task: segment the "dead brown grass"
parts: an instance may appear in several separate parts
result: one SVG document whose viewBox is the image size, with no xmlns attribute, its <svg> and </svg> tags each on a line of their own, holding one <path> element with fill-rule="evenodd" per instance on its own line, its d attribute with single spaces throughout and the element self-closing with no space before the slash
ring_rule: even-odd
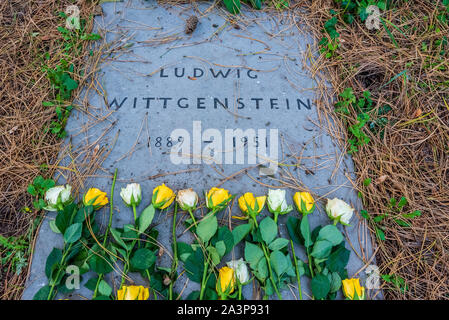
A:
<svg viewBox="0 0 449 320">
<path fill-rule="evenodd" d="M 24 212 L 23 207 L 31 207 L 32 198 L 26 191 L 28 185 L 38 174 L 51 178 L 56 168 L 55 162 L 62 141 L 44 130 L 55 117 L 54 108 L 44 107 L 41 102 L 51 100 L 55 97 L 51 85 L 42 69 L 44 53 L 49 53 L 50 59 L 44 64 L 53 69 L 62 57 L 61 52 L 61 34 L 56 30 L 58 26 L 64 25 L 63 19 L 58 16 L 58 12 L 63 12 L 68 5 L 72 5 L 73 1 L 58 1 L 54 0 L 28 1 L 12 0 L 0 2 L 0 206 L 0 234 L 6 237 L 26 235 L 32 223 L 43 212 Z M 10 266 L 0 264 L 0 299 L 19 299 L 25 282 L 26 267 L 18 276 Z M 82 17 L 90 17 L 95 7 L 95 1 L 78 1 Z M 67 57 L 75 66 L 75 70 L 79 70 L 86 56 L 82 55 Z M 0 256 L 4 257 L 5 251 L 0 251 Z M 82 80 L 74 74 L 75 80 Z M 91 28 L 92 23 L 90 21 L 87 28 Z"/>
<path fill-rule="evenodd" d="M 322 56 L 315 62 L 314 71 L 327 73 L 336 96 L 350 86 L 359 97 L 366 89 L 372 94 L 376 109 L 387 103 L 393 109 L 387 114 L 388 121 L 383 135 L 365 130 L 372 141 L 353 155 L 357 177 L 357 187 L 365 196 L 364 206 L 372 218 L 385 213 L 390 214 L 378 224 L 385 230 L 386 241 L 376 241 L 379 247 L 376 258 L 382 274 L 399 276 L 405 280 L 408 290 L 402 291 L 390 283 L 383 286 L 385 297 L 391 299 L 447 299 L 449 295 L 449 259 L 447 253 L 449 245 L 449 124 L 448 43 L 444 48 L 434 43 L 449 34 L 449 27 L 437 20 L 438 10 L 437 1 L 394 1 L 394 9 L 382 13 L 382 17 L 396 25 L 400 30 L 388 25 L 397 43 L 397 48 L 382 25 L 379 31 L 370 31 L 357 19 L 350 27 L 340 20 L 337 29 L 340 34 L 340 46 L 335 57 L 327 59 Z M 319 0 L 297 4 L 307 9 L 306 23 L 310 25 L 317 39 L 321 39 L 324 22 L 331 18 L 330 9 L 341 10 L 332 0 Z M 401 227 L 394 220 L 396 216 L 388 206 L 390 197 L 406 197 L 409 203 L 403 212 L 421 211 L 423 216 L 413 219 L 410 227 Z M 343 128 L 355 123 L 357 112 L 351 108 L 351 115 L 344 118 L 336 117 L 336 122 Z M 363 187 L 363 181 L 370 177 L 373 182 L 367 187 Z M 407 78 L 400 76 L 391 81 L 396 76 L 407 69 Z M 332 111 L 334 106 L 330 102 L 326 107 Z M 423 44 L 435 49 L 423 50 Z M 445 53 L 441 57 L 439 52 L 444 49 Z"/>
</svg>

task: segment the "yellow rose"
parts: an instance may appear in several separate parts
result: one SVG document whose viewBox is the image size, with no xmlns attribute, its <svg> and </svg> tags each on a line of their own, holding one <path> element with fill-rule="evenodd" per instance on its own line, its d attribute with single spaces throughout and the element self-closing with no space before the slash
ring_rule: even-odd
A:
<svg viewBox="0 0 449 320">
<path fill-rule="evenodd" d="M 212 210 L 219 210 L 224 209 L 232 198 L 232 196 L 227 189 L 219 188 L 212 187 L 209 191 L 206 196 L 207 198 L 207 207 Z"/>
<path fill-rule="evenodd" d="M 219 274 L 218 279 L 216 285 L 216 290 L 219 295 L 226 295 L 230 294 L 234 291 L 235 283 L 234 270 L 229 267 L 225 266 L 220 269 L 219 270 Z"/>
<path fill-rule="evenodd" d="M 90 188 L 84 196 L 83 198 L 83 202 L 85 206 L 91 205 L 93 206 L 96 211 L 105 205 L 108 204 L 108 200 L 106 192 L 102 192 L 100 189 L 94 188 Z"/>
<path fill-rule="evenodd" d="M 351 300 L 364 300 L 365 298 L 365 288 L 360 285 L 360 280 L 357 278 L 353 278 L 349 279 L 346 279 L 342 281 L 343 292 L 346 297 Z"/>
<path fill-rule="evenodd" d="M 241 220 L 246 219 L 248 219 L 248 216 L 252 214 L 255 216 L 257 214 L 261 212 L 264 207 L 266 199 L 266 196 L 262 196 L 256 197 L 251 193 L 249 192 L 243 195 L 238 199 L 238 203 L 241 210 L 244 214 L 246 216 L 242 217 L 234 216 L 234 218 L 241 219 Z"/>
<path fill-rule="evenodd" d="M 153 191 L 153 195 L 152 202 L 155 208 L 160 209 L 164 209 L 170 206 L 172 202 L 173 202 L 175 198 L 175 194 L 172 189 L 171 189 L 164 184 L 162 184 L 154 189 Z"/>
<path fill-rule="evenodd" d="M 149 297 L 149 289 L 142 286 L 123 286 L 122 289 L 117 290 L 117 300 L 147 300 Z"/>
<path fill-rule="evenodd" d="M 315 209 L 315 202 L 311 194 L 307 192 L 296 192 L 293 197 L 293 199 L 298 211 L 304 215 L 306 215 L 312 213 Z"/>
</svg>

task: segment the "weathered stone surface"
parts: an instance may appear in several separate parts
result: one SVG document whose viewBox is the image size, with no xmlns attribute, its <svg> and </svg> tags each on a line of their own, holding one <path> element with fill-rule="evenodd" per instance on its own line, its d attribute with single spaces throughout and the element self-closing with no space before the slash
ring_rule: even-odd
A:
<svg viewBox="0 0 449 320">
<path fill-rule="evenodd" d="M 353 177 L 353 165 L 350 158 L 343 155 L 327 131 L 325 120 L 319 117 L 315 88 L 317 84 L 302 67 L 309 53 L 308 46 L 312 41 L 309 35 L 303 33 L 300 16 L 246 12 L 232 25 L 226 22 L 224 12 L 208 9 L 209 4 L 202 4 L 198 7 L 201 12 L 187 8 L 160 7 L 145 1 L 132 1 L 124 3 L 103 3 L 104 17 L 96 17 L 97 29 L 106 31 L 106 40 L 117 47 L 116 52 L 103 63 L 99 72 L 102 86 L 107 94 L 105 98 L 95 95 L 89 95 L 90 113 L 79 110 L 74 111 L 67 126 L 70 138 L 66 140 L 75 146 L 91 144 L 113 149 L 96 176 L 88 179 L 86 186 L 95 186 L 105 190 L 110 190 L 113 168 L 119 168 L 119 176 L 116 188 L 114 226 L 132 222 L 132 212 L 121 203 L 119 189 L 132 181 L 142 183 L 143 199 L 140 210 L 150 203 L 152 189 L 163 182 L 175 190 L 192 187 L 201 195 L 211 187 L 220 185 L 239 195 L 249 191 L 257 195 L 266 194 L 269 187 L 290 185 L 287 193 L 290 204 L 294 187 L 304 187 L 324 198 L 340 197 L 360 210 L 360 203 L 348 177 Z M 23 299 L 29 299 L 47 281 L 44 274 L 45 259 L 53 247 L 62 245 L 61 237 L 50 230 L 48 223 L 54 216 L 49 214 L 40 231 L 34 254 L 31 274 Z M 371 257 L 371 246 L 366 228 L 355 215 L 346 232 L 352 245 L 361 256 L 359 236 L 363 245 L 365 260 Z M 162 243 L 169 248 L 171 218 L 159 213 L 155 219 Z M 277 167 L 271 161 L 260 168 L 255 166 L 263 157 L 252 163 L 247 151 L 253 145 L 258 153 L 265 144 L 267 155 L 280 163 Z M 229 130 L 254 130 L 255 136 L 246 141 L 246 145 L 239 146 L 239 137 L 231 139 Z M 311 218 L 312 227 L 329 222 L 321 205 Z M 352 251 L 348 271 L 351 276 L 364 265 L 357 254 Z M 185 22 L 193 13 L 198 16 L 199 22 L 192 34 L 185 34 Z M 214 151 L 215 164 L 211 163 L 210 152 L 203 150 L 208 146 L 221 147 L 222 152 Z M 183 157 L 173 157 L 173 145 L 182 143 Z M 285 225 L 286 217 L 280 217 L 281 233 L 288 237 Z M 180 241 L 191 241 L 189 234 L 179 230 Z M 197 285 L 190 282 L 184 294 L 197 289 Z M 88 298 L 91 292 L 82 288 L 77 293 Z M 168 258 L 163 255 L 160 265 L 170 266 Z M 242 147 L 245 152 L 243 159 L 234 156 Z M 239 246 L 233 254 L 239 258 L 243 253 Z M 246 298 L 251 298 L 251 290 L 248 285 L 245 292 Z M 176 283 L 179 290 L 185 282 L 184 277 Z M 307 280 L 303 277 L 303 289 L 308 290 Z M 284 297 L 294 298 L 289 291 L 284 291 Z M 221 212 L 219 216 L 227 220 L 227 214 Z M 175 135 L 180 132 L 184 134 L 183 140 Z M 88 130 L 79 130 L 92 122 Z M 233 213 L 238 213 L 238 207 L 234 204 Z"/>
</svg>

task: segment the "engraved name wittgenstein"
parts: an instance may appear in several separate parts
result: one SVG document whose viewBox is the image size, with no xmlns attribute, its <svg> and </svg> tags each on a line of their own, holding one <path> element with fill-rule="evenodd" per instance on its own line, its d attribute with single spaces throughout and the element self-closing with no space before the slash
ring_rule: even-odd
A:
<svg viewBox="0 0 449 320">
<path fill-rule="evenodd" d="M 219 129 L 210 126 L 202 130 L 205 125 L 201 120 L 192 118 L 190 123 L 187 116 L 184 128 L 171 128 L 171 132 L 163 133 L 157 132 L 152 138 L 152 146 L 169 153 L 171 163 L 175 165 L 206 164 L 228 164 L 249 165 L 262 164 L 266 166 L 259 170 L 260 175 L 273 174 L 277 171 L 280 145 L 279 128 L 274 127 L 266 128 L 239 128 L 237 124 L 230 128 Z M 128 95 L 111 97 L 109 101 L 109 108 L 121 112 L 145 110 L 154 111 L 161 116 L 160 111 L 167 115 L 182 115 L 191 110 L 201 110 L 205 112 L 224 109 L 229 110 L 235 115 L 241 112 L 243 116 L 254 116 L 259 120 L 269 121 L 274 119 L 269 113 L 286 112 L 292 112 L 299 111 L 304 112 L 312 109 L 311 99 L 278 93 L 253 90 L 247 90 L 243 96 L 233 96 L 204 90 L 204 95 L 190 94 L 188 89 L 182 86 L 171 89 L 149 86 L 147 90 Z M 241 80 L 252 85 L 261 83 L 258 71 L 251 69 L 229 68 L 205 68 L 193 66 L 189 68 L 184 67 L 162 68 L 151 77 L 158 82 L 168 79 L 193 81 L 189 84 L 201 86 L 201 81 L 233 82 Z M 158 95 L 158 90 L 163 90 L 164 94 Z M 197 113 L 194 117 L 202 117 Z M 187 123 L 193 124 L 188 128 Z M 172 93 L 168 96 L 167 91 Z"/>
<path fill-rule="evenodd" d="M 214 95 L 195 97 L 183 95 L 175 96 L 144 96 L 143 94 L 140 96 L 131 96 L 113 97 L 109 103 L 109 107 L 116 110 L 123 108 L 144 109 L 149 109 L 153 108 L 166 109 L 172 108 L 185 109 L 194 108 L 199 110 L 224 108 L 228 109 L 235 105 L 237 110 L 241 110 L 247 108 L 258 110 L 312 110 L 312 105 L 311 100 L 299 97 L 278 97 L 274 96 L 270 97 L 253 96 L 233 98 L 224 96 Z M 187 78 L 196 81 L 207 77 L 207 80 L 234 79 L 238 79 L 245 78 L 254 80 L 258 79 L 258 75 L 256 71 L 250 69 L 246 70 L 230 68 L 220 69 L 194 67 L 189 71 L 181 67 L 170 70 L 162 69 L 158 72 L 158 77 L 162 79 L 171 77 L 180 78 Z"/>
</svg>

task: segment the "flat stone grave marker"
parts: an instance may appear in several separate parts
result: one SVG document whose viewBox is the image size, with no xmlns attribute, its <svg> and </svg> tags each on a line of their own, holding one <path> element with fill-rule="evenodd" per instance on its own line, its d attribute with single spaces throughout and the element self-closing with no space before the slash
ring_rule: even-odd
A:
<svg viewBox="0 0 449 320">
<path fill-rule="evenodd" d="M 123 204 L 119 195 L 120 189 L 130 182 L 142 184 L 143 196 L 140 211 L 150 203 L 153 188 L 163 183 L 176 190 L 192 187 L 204 202 L 204 192 L 215 186 L 223 187 L 238 196 L 246 192 L 264 196 L 270 188 L 287 187 L 287 200 L 293 205 L 292 196 L 298 187 L 306 188 L 315 194 L 317 199 L 338 197 L 353 205 L 359 213 L 361 205 L 350 179 L 354 178 L 352 161 L 338 146 L 326 128 L 326 121 L 317 110 L 317 83 L 304 67 L 311 54 L 312 40 L 299 16 L 288 11 L 267 13 L 244 10 L 239 16 L 228 16 L 223 9 L 213 8 L 211 3 L 196 4 L 194 9 L 190 6 L 164 7 L 145 1 L 103 3 L 103 15 L 96 17 L 96 32 L 105 34 L 111 55 L 99 66 L 97 87 L 104 90 L 104 95 L 90 92 L 79 108 L 73 111 L 68 123 L 66 145 L 75 150 L 77 146 L 88 146 L 88 153 L 64 158 L 62 164 L 81 163 L 95 152 L 110 152 L 99 169 L 91 173 L 82 190 L 95 186 L 109 193 L 114 169 L 119 168 L 114 200 L 114 227 L 132 222 L 132 211 Z M 30 275 L 23 298 L 30 299 L 47 281 L 44 272 L 46 258 L 54 246 L 62 246 L 61 236 L 52 232 L 48 224 L 55 214 L 49 213 L 41 227 L 37 241 Z M 372 251 L 369 234 L 365 225 L 355 213 L 350 227 L 343 228 L 348 239 L 345 247 L 352 247 L 348 270 L 350 277 L 360 270 L 371 257 Z M 159 239 L 166 248 L 170 248 L 171 215 L 158 212 L 154 220 L 160 233 Z M 321 203 L 310 219 L 312 227 L 330 222 Z M 186 20 L 193 14 L 199 18 L 198 24 L 192 33 L 185 34 Z M 179 241 L 192 242 L 192 236 L 181 227 L 178 231 Z M 82 286 L 71 298 L 90 297 L 92 292 Z M 285 225 L 287 217 L 283 216 L 279 219 L 281 235 L 289 238 Z M 223 261 L 243 256 L 242 244 Z M 187 279 L 184 275 L 176 282 L 175 290 L 181 291 Z M 182 297 L 199 287 L 196 283 L 189 282 Z M 158 261 L 161 266 L 171 266 L 166 254 Z M 302 277 L 302 289 L 310 294 L 308 280 Z M 245 286 L 244 297 L 252 298 L 252 286 Z M 293 290 L 283 290 L 284 298 L 294 299 Z M 229 223 L 228 212 L 218 214 L 224 223 Z M 58 183 L 65 183 L 69 177 L 66 171 Z M 298 246 L 295 251 L 305 260 L 304 251 Z M 108 211 L 103 208 L 102 221 L 107 221 Z M 234 203 L 232 214 L 239 214 L 238 204 Z M 144 280 L 133 276 L 137 283 L 144 284 Z M 272 215 L 265 208 L 262 215 Z M 357 277 L 367 277 L 363 271 Z"/>
</svg>

